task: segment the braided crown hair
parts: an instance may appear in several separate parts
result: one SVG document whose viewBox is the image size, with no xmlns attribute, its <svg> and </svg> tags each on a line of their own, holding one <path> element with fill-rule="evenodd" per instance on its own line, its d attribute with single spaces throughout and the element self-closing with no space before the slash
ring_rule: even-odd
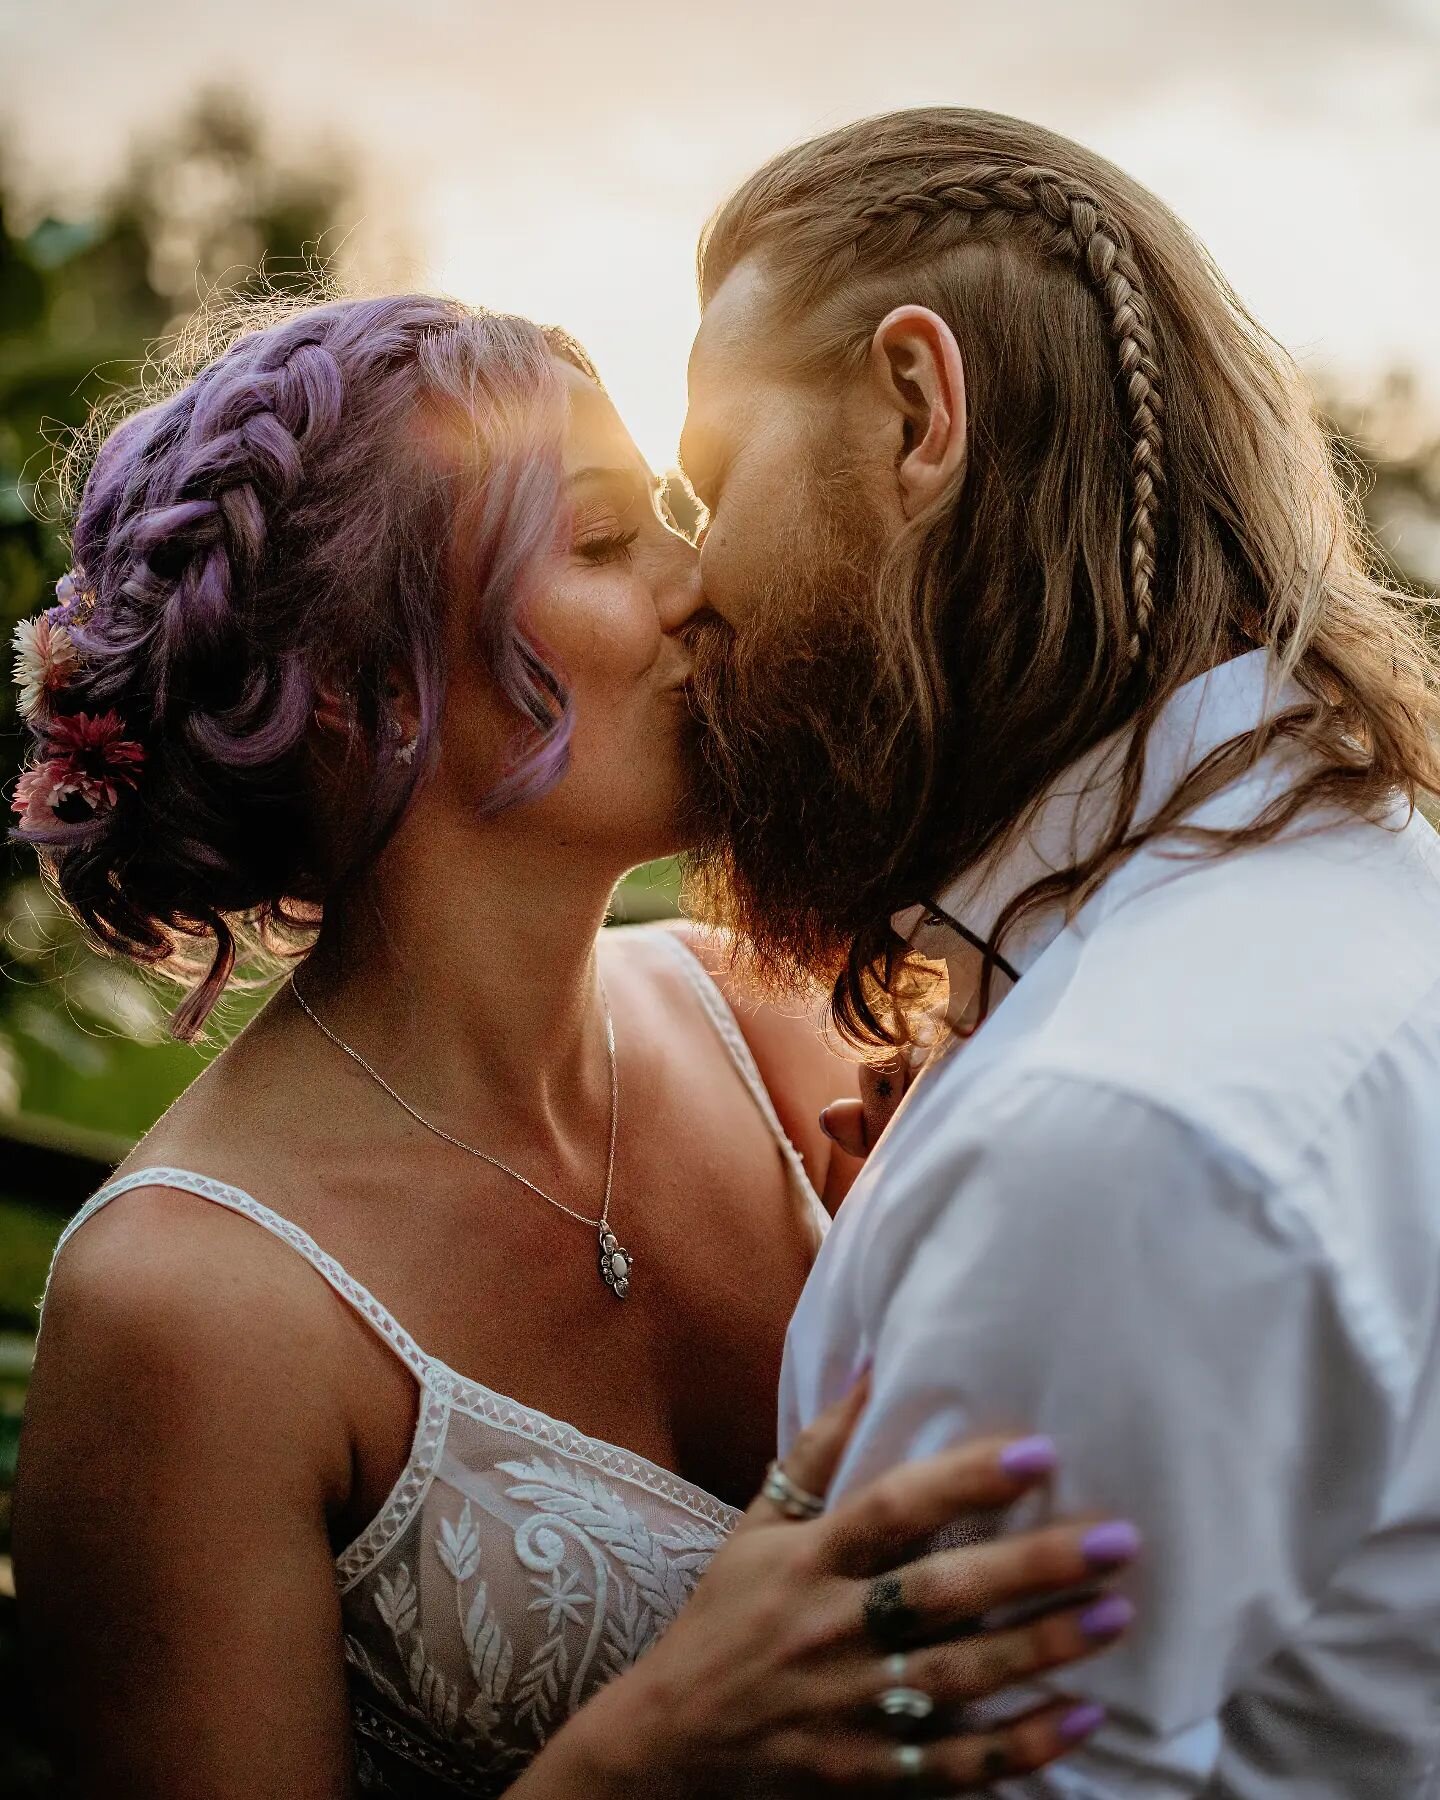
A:
<svg viewBox="0 0 1440 1800">
<path fill-rule="evenodd" d="M 945 319 L 962 350 L 969 417 L 966 465 L 951 496 L 913 523 L 875 576 L 876 633 L 908 720 L 908 806 L 876 882 L 876 924 L 859 932 L 833 998 L 840 1030 L 862 1042 L 891 1036 L 889 995 L 903 977 L 888 912 L 928 898 L 1006 841 L 1056 776 L 1102 738 L 1134 723 L 1109 827 L 1096 851 L 1020 895 L 1001 919 L 995 945 L 1025 912 L 1057 898 L 1078 906 L 1121 858 L 1179 821 L 1278 737 L 1304 738 L 1312 768 L 1245 832 L 1180 834 L 1213 851 L 1265 839 L 1305 809 L 1335 802 L 1370 816 L 1436 785 L 1436 661 L 1411 602 L 1381 586 L 1307 389 L 1283 351 L 1254 323 L 1192 235 L 1152 194 L 1091 151 L 1024 121 L 966 109 L 934 107 L 863 120 L 781 153 L 742 184 L 708 224 L 697 254 L 702 308 L 741 262 L 758 268 L 765 325 L 752 333 L 758 363 L 837 392 L 863 369 L 876 326 L 897 305 L 923 304 Z M 1310 694 L 1311 703 L 1216 751 L 1142 828 L 1135 827 L 1147 727 L 1180 684 L 1242 650 L 1265 645 Z"/>
<path fill-rule="evenodd" d="M 498 809 L 546 788 L 563 768 L 570 725 L 563 687 L 520 622 L 526 574 L 558 529 L 563 402 L 551 353 L 590 369 L 576 346 L 525 321 L 423 295 L 309 305 L 252 302 L 215 323 L 158 373 L 161 393 L 102 437 L 73 516 L 74 553 L 89 615 L 71 629 L 81 666 L 62 696 L 67 709 L 118 714 L 144 751 L 143 775 L 113 806 L 79 822 L 25 820 L 15 838 L 35 845 L 62 900 L 98 946 L 159 968 L 191 986 L 171 1025 L 181 1039 L 197 1035 L 244 952 L 294 950 L 310 936 L 327 899 L 379 854 L 433 757 L 445 680 L 449 600 L 464 601 L 467 635 L 517 717 L 516 756 L 486 804 Z M 320 791 L 313 726 L 321 706 L 341 722 L 343 778 Z M 397 757 L 389 693 L 398 675 L 412 688 L 419 719 L 414 753 Z"/>
</svg>

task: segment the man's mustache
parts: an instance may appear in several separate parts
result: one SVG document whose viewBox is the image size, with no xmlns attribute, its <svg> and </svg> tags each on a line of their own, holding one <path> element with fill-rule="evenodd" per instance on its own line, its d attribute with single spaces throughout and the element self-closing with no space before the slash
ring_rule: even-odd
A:
<svg viewBox="0 0 1440 1800">
<path fill-rule="evenodd" d="M 678 634 L 690 662 L 691 672 L 684 689 L 692 720 L 701 731 L 713 724 L 717 701 L 731 690 L 739 658 L 739 633 L 718 614 L 706 611 L 687 621 Z"/>
<path fill-rule="evenodd" d="M 677 634 L 681 643 L 694 660 L 712 659 L 723 654 L 731 654 L 739 638 L 735 628 L 719 615 L 707 608 L 703 608 L 682 626 Z"/>
</svg>

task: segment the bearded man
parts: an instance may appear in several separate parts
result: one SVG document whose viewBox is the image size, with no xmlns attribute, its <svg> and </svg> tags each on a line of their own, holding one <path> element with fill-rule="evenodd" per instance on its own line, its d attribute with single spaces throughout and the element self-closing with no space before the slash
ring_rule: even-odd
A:
<svg viewBox="0 0 1440 1800">
<path fill-rule="evenodd" d="M 683 463 L 709 513 L 701 564 L 709 615 L 695 624 L 703 764 L 699 905 L 738 933 L 771 979 L 822 978 L 840 1031 L 859 1045 L 907 1045 L 932 982 L 943 977 L 948 1028 L 892 1121 L 823 1251 L 790 1332 L 781 1404 L 787 1440 L 873 1359 L 873 1397 L 838 1478 L 839 1489 L 975 1429 L 1040 1428 L 1060 1447 L 1057 1507 L 1128 1510 L 1144 1540 L 1133 1638 L 1081 1671 L 1080 1690 L 1110 1712 L 1092 1745 L 1023 1791 L 1064 1796 L 1420 1796 L 1440 1789 L 1440 848 L 1416 801 L 1437 786 L 1435 663 L 1413 616 L 1374 580 L 1300 380 L 1167 209 L 1103 160 L 1032 126 L 975 112 L 933 109 L 853 125 L 776 157 L 727 201 L 705 234 Z M 905 1651 L 903 1591 L 876 1610 L 875 1632 Z M 896 1768 L 925 1788 L 923 1748 L 909 1745 Z"/>
</svg>

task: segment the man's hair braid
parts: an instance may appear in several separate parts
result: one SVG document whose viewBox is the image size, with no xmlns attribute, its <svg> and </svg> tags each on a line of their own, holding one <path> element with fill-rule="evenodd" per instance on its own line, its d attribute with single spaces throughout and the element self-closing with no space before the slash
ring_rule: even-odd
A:
<svg viewBox="0 0 1440 1800">
<path fill-rule="evenodd" d="M 1163 487 L 1162 387 L 1150 311 L 1141 274 L 1123 228 L 1108 217 L 1096 196 L 1048 167 L 981 164 L 959 177 L 942 171 L 914 180 L 870 201 L 858 216 L 861 232 L 890 226 L 899 255 L 914 241 L 937 230 L 987 234 L 1017 218 L 1034 222 L 1040 242 L 1050 253 L 1075 260 L 1098 299 L 1115 352 L 1130 443 L 1131 504 L 1127 526 L 1126 562 L 1133 615 L 1129 654 L 1133 663 L 1145 656 L 1153 611 L 1158 519 Z"/>
</svg>

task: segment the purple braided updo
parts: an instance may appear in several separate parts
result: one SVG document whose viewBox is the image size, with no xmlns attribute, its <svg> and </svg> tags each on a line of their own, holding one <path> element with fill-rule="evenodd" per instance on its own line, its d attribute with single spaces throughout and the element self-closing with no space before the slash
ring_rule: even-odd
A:
<svg viewBox="0 0 1440 1800">
<path fill-rule="evenodd" d="M 73 524 L 75 564 L 90 604 L 68 631 L 79 659 L 55 704 L 71 715 L 116 716 L 143 751 L 143 767 L 111 805 L 75 821 L 30 810 L 13 836 L 36 846 L 61 899 L 97 944 L 193 983 L 171 1024 L 177 1038 L 197 1036 L 243 953 L 297 949 L 318 923 L 325 904 L 379 855 L 433 759 L 445 681 L 447 625 L 460 607 L 468 639 L 517 717 L 515 755 L 485 804 L 492 812 L 543 792 L 563 771 L 571 725 L 564 687 L 522 625 L 527 577 L 562 529 L 563 388 L 551 360 L 557 355 L 594 374 L 571 341 L 523 320 L 425 296 L 408 295 L 242 315 L 242 329 L 185 384 L 126 419 L 104 439 L 84 484 Z M 344 799 L 326 791 L 320 830 L 313 725 L 320 703 L 333 717 L 337 696 L 346 736 Z M 419 703 L 414 755 L 398 755 L 387 694 L 398 673 Z"/>
</svg>

